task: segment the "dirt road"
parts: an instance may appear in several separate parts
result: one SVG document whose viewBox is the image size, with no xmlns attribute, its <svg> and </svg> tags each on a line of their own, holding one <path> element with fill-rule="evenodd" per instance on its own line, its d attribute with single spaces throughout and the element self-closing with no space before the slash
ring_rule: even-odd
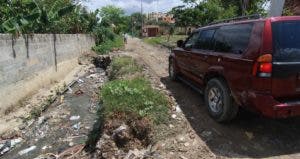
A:
<svg viewBox="0 0 300 159">
<path fill-rule="evenodd" d="M 125 54 L 128 54 L 144 61 L 157 77 L 157 79 L 161 81 L 171 93 L 176 100 L 189 124 L 187 129 L 192 129 L 197 135 L 194 142 L 198 143 L 198 147 L 203 147 L 214 153 L 218 158 L 229 157 L 272 158 L 300 158 L 300 118 L 295 118 L 280 120 L 269 119 L 243 111 L 239 115 L 235 120 L 228 124 L 218 124 L 209 117 L 206 111 L 203 100 L 203 96 L 194 91 L 187 86 L 179 82 L 173 82 L 168 79 L 167 66 L 168 68 L 168 50 L 163 48 L 151 46 L 142 42 L 141 40 L 134 38 L 128 41 Z M 195 158 L 195 156 L 201 157 L 203 151 L 199 151 L 192 149 L 188 154 L 187 158 Z"/>
</svg>

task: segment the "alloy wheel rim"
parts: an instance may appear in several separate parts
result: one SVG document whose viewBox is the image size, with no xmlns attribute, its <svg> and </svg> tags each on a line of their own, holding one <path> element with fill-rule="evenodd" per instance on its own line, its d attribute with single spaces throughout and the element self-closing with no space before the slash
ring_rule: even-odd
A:
<svg viewBox="0 0 300 159">
<path fill-rule="evenodd" d="M 211 111 L 217 114 L 221 113 L 221 112 L 223 108 L 223 97 L 221 93 L 221 90 L 219 88 L 213 87 L 209 90 L 208 95 L 208 104 L 210 108 Z"/>
</svg>

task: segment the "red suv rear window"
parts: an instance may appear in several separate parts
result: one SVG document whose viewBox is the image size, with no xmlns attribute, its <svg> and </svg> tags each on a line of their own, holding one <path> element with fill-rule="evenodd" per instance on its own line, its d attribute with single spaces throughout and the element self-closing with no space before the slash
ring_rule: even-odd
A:
<svg viewBox="0 0 300 159">
<path fill-rule="evenodd" d="M 282 21 L 280 22 L 276 22 L 272 23 L 273 41 L 273 55 L 274 59 L 272 59 L 276 62 L 300 62 L 300 21 Z"/>
</svg>

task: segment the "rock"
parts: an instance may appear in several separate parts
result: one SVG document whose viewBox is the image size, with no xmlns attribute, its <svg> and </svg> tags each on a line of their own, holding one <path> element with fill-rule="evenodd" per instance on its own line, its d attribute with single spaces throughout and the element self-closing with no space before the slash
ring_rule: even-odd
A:
<svg viewBox="0 0 300 159">
<path fill-rule="evenodd" d="M 78 116 L 71 116 L 70 119 L 72 121 L 77 120 L 81 119 L 80 118 L 79 114 Z"/>
<path fill-rule="evenodd" d="M 185 142 L 185 138 L 183 136 L 179 136 L 176 138 L 177 142 L 181 143 Z"/>
<path fill-rule="evenodd" d="M 30 152 L 36 149 L 38 147 L 34 146 L 32 146 L 28 148 L 20 151 L 17 153 L 21 156 Z"/>
<path fill-rule="evenodd" d="M 185 144 L 184 142 L 184 146 L 187 147 L 190 145 L 187 141 Z"/>
</svg>

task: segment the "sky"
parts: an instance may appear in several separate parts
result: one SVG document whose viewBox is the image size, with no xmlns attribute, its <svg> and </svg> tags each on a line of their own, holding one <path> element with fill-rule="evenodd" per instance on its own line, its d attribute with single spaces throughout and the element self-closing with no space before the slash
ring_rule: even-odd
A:
<svg viewBox="0 0 300 159">
<path fill-rule="evenodd" d="M 107 5 L 114 5 L 121 8 L 125 11 L 126 14 L 130 14 L 136 12 L 140 12 L 141 10 L 141 0 L 90 0 L 87 2 L 85 2 L 85 4 L 89 9 L 94 10 L 98 8 L 100 8 Z M 183 4 L 181 0 L 142 0 L 143 2 L 143 9 L 144 13 L 157 12 L 155 11 L 162 12 L 167 12 L 171 10 L 172 8 Z"/>
</svg>

